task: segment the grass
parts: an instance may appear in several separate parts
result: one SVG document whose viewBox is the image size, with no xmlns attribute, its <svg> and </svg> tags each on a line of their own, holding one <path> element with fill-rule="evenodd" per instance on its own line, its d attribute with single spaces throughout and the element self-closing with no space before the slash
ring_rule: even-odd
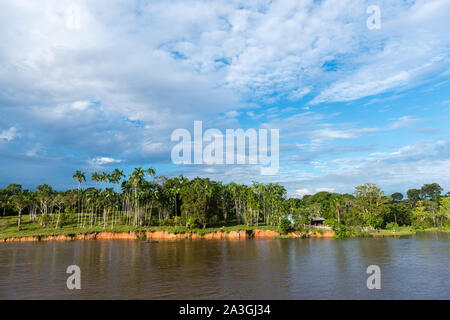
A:
<svg viewBox="0 0 450 320">
<path fill-rule="evenodd" d="M 280 238 L 285 238 L 290 236 L 283 235 L 280 229 L 276 226 L 265 225 L 263 224 L 257 226 L 235 225 L 218 226 L 206 228 L 188 228 L 184 226 L 140 226 L 136 227 L 122 224 L 116 225 L 113 227 L 107 225 L 105 229 L 102 225 L 80 228 L 76 227 L 77 221 L 77 216 L 75 214 L 70 216 L 68 223 L 61 228 L 54 230 L 55 221 L 51 223 L 52 227 L 43 228 L 38 222 L 29 222 L 29 215 L 23 215 L 21 228 L 20 232 L 17 227 L 18 216 L 12 216 L 0 217 L 0 239 L 18 237 L 45 236 L 87 234 L 102 232 L 127 232 L 125 233 L 134 232 L 138 233 L 146 232 L 166 231 L 173 234 L 188 233 L 195 233 L 202 236 L 208 233 L 220 232 L 243 231 L 249 231 L 257 229 L 270 230 L 280 232 Z M 361 232 L 353 232 L 351 237 L 390 236 L 406 236 L 416 234 L 416 230 L 408 226 L 402 226 L 394 229 L 381 229 L 373 233 Z M 450 232 L 450 227 L 442 228 L 429 228 L 422 231 L 429 231 Z M 314 231 L 320 233 L 324 231 L 319 229 L 296 228 L 292 231 L 298 231 L 303 232 Z"/>
<path fill-rule="evenodd" d="M 78 228 L 76 215 L 71 216 L 68 223 L 61 228 L 55 229 L 55 222 L 48 227 L 43 227 L 37 222 L 31 222 L 28 215 L 24 215 L 22 218 L 21 230 L 19 231 L 17 226 L 18 216 L 12 216 L 0 217 L 0 239 L 18 237 L 41 236 L 67 235 L 84 234 L 103 232 L 138 232 L 147 232 L 166 231 L 173 234 L 188 233 L 195 233 L 202 236 L 208 233 L 218 232 L 247 231 L 258 229 L 271 230 L 279 232 L 279 228 L 275 226 L 263 225 L 256 226 L 238 225 L 231 225 L 219 227 L 199 228 L 188 228 L 184 226 L 133 226 L 120 224 L 115 225 L 113 229 L 110 225 L 105 227 L 102 225 L 98 225 L 91 227 Z"/>
<path fill-rule="evenodd" d="M 376 232 L 372 233 L 373 236 L 403 236 L 412 235 L 416 234 L 416 232 L 412 227 L 408 226 L 401 226 L 396 228 L 390 229 L 381 229 Z"/>
<path fill-rule="evenodd" d="M 431 228 L 427 228 L 422 231 L 442 232 L 445 232 L 450 233 L 450 227 L 447 227 L 445 226 L 441 228 L 435 227 Z"/>
</svg>

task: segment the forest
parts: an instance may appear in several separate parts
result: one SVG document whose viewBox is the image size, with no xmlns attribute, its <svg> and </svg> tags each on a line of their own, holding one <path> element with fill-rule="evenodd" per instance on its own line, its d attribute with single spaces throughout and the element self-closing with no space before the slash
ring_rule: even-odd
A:
<svg viewBox="0 0 450 320">
<path fill-rule="evenodd" d="M 275 183 L 266 184 L 254 182 L 250 185 L 231 183 L 226 184 L 199 177 L 190 180 L 182 175 L 171 178 L 156 175 L 155 169 L 138 167 L 126 177 L 123 170 L 116 169 L 111 172 L 94 172 L 88 178 L 85 172 L 77 171 L 72 175 L 78 186 L 73 190 L 57 191 L 47 184 L 40 185 L 33 191 L 24 189 L 18 184 L 11 184 L 0 190 L 0 208 L 3 218 L 14 219 L 16 228 L 20 231 L 23 223 L 38 223 L 41 228 L 57 230 L 71 223 L 77 228 L 101 228 L 114 230 L 117 226 L 144 227 L 161 226 L 174 227 L 181 226 L 189 229 L 238 225 L 249 226 L 272 226 L 286 229 L 309 226 L 311 217 L 323 217 L 326 225 L 343 234 L 354 228 L 369 230 L 386 229 L 404 226 L 409 226 L 417 231 L 431 228 L 450 229 L 450 193 L 443 194 L 443 188 L 437 183 L 425 184 L 421 188 L 408 190 L 405 197 L 400 191 L 387 196 L 376 184 L 366 184 L 356 187 L 352 194 L 321 192 L 301 198 L 288 198 L 286 189 L 282 185 Z M 96 186 L 84 188 L 89 178 Z"/>
</svg>

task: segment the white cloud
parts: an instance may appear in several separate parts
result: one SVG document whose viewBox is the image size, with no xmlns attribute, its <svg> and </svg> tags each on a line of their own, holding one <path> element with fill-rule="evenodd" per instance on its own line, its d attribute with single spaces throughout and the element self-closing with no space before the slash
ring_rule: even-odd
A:
<svg viewBox="0 0 450 320">
<path fill-rule="evenodd" d="M 0 1 L 0 8 L 0 88 L 1 126 L 10 129 L 0 132 L 0 140 L 12 141 L 18 134 L 13 124 L 20 123 L 19 128 L 26 128 L 30 156 L 40 152 L 35 147 L 37 136 L 45 151 L 61 151 L 67 154 L 84 154 L 94 165 L 105 165 L 119 160 L 102 156 L 119 154 L 124 163 L 168 159 L 170 133 L 175 128 L 191 128 L 194 118 L 214 124 L 219 115 L 228 115 L 228 123 L 239 124 L 236 118 L 250 103 L 257 109 L 258 104 L 275 103 L 280 97 L 294 100 L 312 98 L 312 103 L 350 101 L 378 93 L 409 88 L 449 70 L 448 48 L 450 41 L 446 30 L 450 28 L 448 16 L 450 2 L 446 0 L 382 1 L 382 29 L 373 33 L 365 27 L 367 2 L 346 0 L 300 1 L 239 0 L 233 1 L 160 1 L 140 2 L 80 1 L 81 24 L 79 29 L 67 28 L 66 11 L 72 1 L 47 0 L 44 4 L 31 1 Z M 283 117 L 278 106 L 269 111 L 264 107 L 245 113 L 255 122 L 259 119 L 270 119 L 262 127 L 283 128 L 283 138 L 296 139 L 293 143 L 311 145 L 309 154 L 301 154 L 298 161 L 310 161 L 318 153 L 335 156 L 345 150 L 355 150 L 338 144 L 377 132 L 415 126 L 421 120 L 411 115 L 399 118 L 377 128 L 361 127 L 360 123 L 337 123 L 331 106 L 323 114 L 307 112 Z M 406 155 L 408 150 L 382 150 L 362 162 L 367 165 Z M 302 168 L 297 178 L 308 181 L 317 174 Z M 250 178 L 250 173 L 241 168 L 232 171 L 235 178 Z M 283 179 L 293 179 L 295 168 L 290 165 Z M 307 186 L 313 190 L 327 184 L 317 181 Z M 336 166 L 355 166 L 355 163 L 337 162 Z M 310 106 L 296 106 L 309 111 Z"/>
<path fill-rule="evenodd" d="M 406 146 L 401 148 L 397 151 L 388 153 L 384 152 L 379 152 L 371 153 L 370 156 L 381 156 L 385 157 L 392 156 L 396 156 L 404 154 L 410 151 L 414 151 L 415 147 L 413 146 Z"/>
<path fill-rule="evenodd" d="M 296 195 L 300 197 L 304 197 L 306 195 L 311 195 L 312 193 L 309 189 L 303 188 L 305 189 L 297 189 L 295 192 Z"/>
<path fill-rule="evenodd" d="M 325 141 L 333 140 L 338 139 L 354 139 L 360 137 L 364 135 L 372 134 L 377 132 L 381 129 L 377 128 L 361 128 L 341 129 L 328 127 L 321 129 L 313 130 L 305 132 L 305 136 L 311 138 L 313 143 L 319 143 Z M 332 126 L 326 123 L 321 126 Z"/>
<path fill-rule="evenodd" d="M 38 155 L 42 150 L 42 148 L 41 144 L 37 143 L 30 149 L 26 152 L 26 155 L 30 157 L 34 157 Z"/>
<path fill-rule="evenodd" d="M 403 116 L 396 120 L 388 126 L 388 129 L 393 129 L 391 130 L 397 129 L 410 127 L 415 125 L 424 120 L 420 119 L 419 119 L 413 116 Z"/>
<path fill-rule="evenodd" d="M 316 188 L 316 193 L 321 192 L 327 192 L 331 193 L 335 191 L 335 188 L 321 187 L 323 188 Z"/>
<path fill-rule="evenodd" d="M 397 89 L 412 87 L 421 83 L 426 76 L 439 75 L 449 64 L 448 54 L 447 54 L 449 39 L 445 32 L 438 31 L 450 28 L 450 24 L 446 12 L 450 12 L 450 3 L 445 0 L 436 0 L 432 1 L 416 1 L 411 5 L 405 2 L 404 6 L 384 3 L 382 11 L 383 18 L 382 29 L 378 32 L 379 36 L 374 36 L 366 39 L 374 44 L 385 42 L 379 50 L 369 50 L 369 56 L 361 55 L 358 60 L 363 63 L 336 81 L 325 89 L 313 100 L 312 104 L 335 101 L 349 101 Z M 420 47 L 416 43 L 421 43 Z"/>
<path fill-rule="evenodd" d="M 107 164 L 118 163 L 122 162 L 122 160 L 117 160 L 113 158 L 107 157 L 99 157 L 92 159 L 91 162 L 94 165 L 103 165 Z"/>
<path fill-rule="evenodd" d="M 379 32 L 372 32 L 365 27 L 367 2 L 363 1 L 335 0 L 318 1 L 218 1 L 214 2 L 200 1 L 194 3 L 155 1 L 140 4 L 138 16 L 134 4 L 117 3 L 113 4 L 103 1 L 80 3 L 81 25 L 79 31 L 66 28 L 66 12 L 71 3 L 67 1 L 48 1 L 46 5 L 5 2 L 1 3 L 3 39 L 9 45 L 1 47 L 3 63 L 18 70 L 7 80 L 18 81 L 34 86 L 35 91 L 52 89 L 60 94 L 68 93 L 79 101 L 74 107 L 84 110 L 88 105 L 82 103 L 87 96 L 81 97 L 74 92 L 98 96 L 111 103 L 107 107 L 120 111 L 129 118 L 153 119 L 157 110 L 167 112 L 168 119 L 181 108 L 202 111 L 226 111 L 232 103 L 238 102 L 242 93 L 263 96 L 276 93 L 298 100 L 308 94 L 317 97 L 311 102 L 347 101 L 417 83 L 423 75 L 432 73 L 449 65 L 445 55 L 449 41 L 444 32 L 434 32 L 450 25 L 444 13 L 449 11 L 448 1 L 440 0 L 397 3 L 382 2 L 383 26 Z M 19 28 L 22 37 L 14 37 Z"/>
<path fill-rule="evenodd" d="M 9 142 L 10 141 L 14 139 L 20 135 L 18 133 L 16 127 L 12 127 L 7 130 L 4 130 L 0 132 L 0 140 L 5 140 Z"/>
<path fill-rule="evenodd" d="M 87 101 L 76 101 L 71 104 L 71 108 L 75 110 L 82 111 L 88 108 L 91 104 L 91 102 Z"/>
<path fill-rule="evenodd" d="M 408 187 L 416 187 L 425 183 L 436 182 L 440 183 L 444 187 L 450 187 L 447 183 L 450 179 L 450 142 L 442 139 L 434 142 L 426 141 L 422 141 L 412 145 L 402 147 L 393 152 L 383 152 L 373 153 L 368 157 L 342 158 L 332 161 L 338 166 L 334 169 L 329 171 L 326 176 L 312 178 L 312 180 L 326 179 L 332 177 L 337 183 L 341 178 L 347 182 L 351 181 L 356 185 L 370 181 L 378 184 L 382 186 L 388 186 L 392 192 L 396 186 L 401 191 L 406 191 Z"/>
<path fill-rule="evenodd" d="M 289 98 L 293 100 L 299 100 L 305 96 L 313 90 L 309 87 L 304 87 L 306 88 L 300 88 L 294 91 L 289 94 Z"/>
<path fill-rule="evenodd" d="M 230 118 L 234 118 L 240 115 L 241 114 L 237 111 L 233 110 L 233 111 L 226 112 L 225 115 Z"/>
</svg>

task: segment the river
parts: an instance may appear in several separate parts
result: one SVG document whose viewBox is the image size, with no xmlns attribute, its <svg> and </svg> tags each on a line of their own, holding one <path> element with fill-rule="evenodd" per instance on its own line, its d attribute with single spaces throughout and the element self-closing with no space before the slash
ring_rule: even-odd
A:
<svg viewBox="0 0 450 320">
<path fill-rule="evenodd" d="M 201 240 L 152 243 L 136 240 L 102 240 L 13 243 L 0 243 L 0 299 L 450 299 L 450 234 L 426 231 L 413 236 L 397 238 L 362 238 L 338 240 L 333 239 Z M 79 265 L 81 272 L 81 290 L 69 290 L 66 285 L 67 276 L 66 270 L 69 265 Z M 369 265 L 378 265 L 381 271 L 381 289 L 368 290 L 366 283 L 368 276 L 366 270 Z"/>
</svg>

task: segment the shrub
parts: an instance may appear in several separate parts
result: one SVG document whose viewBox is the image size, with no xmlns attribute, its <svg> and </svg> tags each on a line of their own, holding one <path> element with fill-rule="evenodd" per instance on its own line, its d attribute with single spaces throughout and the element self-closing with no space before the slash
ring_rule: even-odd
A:
<svg viewBox="0 0 450 320">
<path fill-rule="evenodd" d="M 299 216 L 295 218 L 297 224 L 304 225 L 308 225 L 310 222 L 309 218 L 305 215 L 306 216 Z"/>
<path fill-rule="evenodd" d="M 182 225 L 183 225 L 183 219 L 179 216 L 175 216 L 174 218 L 174 222 L 175 226 Z"/>
<path fill-rule="evenodd" d="M 282 218 L 280 224 L 280 229 L 283 234 L 287 234 L 289 232 L 293 230 L 293 228 L 290 221 L 288 219 L 284 218 Z"/>
<path fill-rule="evenodd" d="M 345 225 L 339 224 L 341 225 L 336 225 L 334 229 L 333 227 L 333 231 L 335 232 L 335 237 L 338 238 L 342 238 L 349 237 L 350 235 L 350 233 Z"/>
<path fill-rule="evenodd" d="M 349 230 L 349 234 L 350 236 L 359 237 L 370 237 L 371 235 L 370 233 L 366 231 L 360 226 L 354 226 Z"/>
<path fill-rule="evenodd" d="M 295 225 L 293 229 L 295 230 L 293 231 L 296 231 L 303 232 L 308 230 L 308 228 L 307 228 L 302 225 Z"/>
<path fill-rule="evenodd" d="M 39 218 L 38 220 L 41 225 L 41 226 L 46 227 L 47 227 L 48 223 L 49 223 L 51 218 L 49 214 L 42 214 Z"/>
<path fill-rule="evenodd" d="M 189 229 L 191 229 L 196 228 L 198 224 L 196 218 L 191 216 L 190 218 L 189 216 L 188 222 L 187 224 Z"/>
<path fill-rule="evenodd" d="M 61 213 L 60 216 L 59 227 L 63 227 L 64 225 L 68 224 L 69 220 L 69 215 L 65 213 Z"/>
<path fill-rule="evenodd" d="M 338 225 L 338 221 L 335 219 L 332 218 L 325 220 L 324 225 L 331 227 L 334 230 Z"/>
<path fill-rule="evenodd" d="M 174 226 L 175 224 L 174 219 L 172 218 L 165 218 L 167 219 L 163 219 L 161 223 L 161 225 L 166 226 Z"/>
<path fill-rule="evenodd" d="M 391 223 L 386 224 L 386 229 L 396 229 L 400 226 L 398 224 L 394 222 L 389 222 Z"/>
<path fill-rule="evenodd" d="M 159 224 L 159 219 L 156 215 L 152 215 L 150 222 L 150 225 L 153 226 L 158 226 Z M 126 220 L 126 217 L 125 218 Z"/>
<path fill-rule="evenodd" d="M 366 225 L 375 228 L 379 228 L 381 227 L 383 223 L 383 219 L 372 214 L 367 214 L 363 216 L 363 219 Z"/>
<path fill-rule="evenodd" d="M 420 220 L 414 220 L 412 224 L 412 227 L 416 230 L 423 230 L 427 228 L 428 227 L 429 227 L 428 223 L 426 221 Z"/>
<path fill-rule="evenodd" d="M 335 234 L 335 237 L 338 238 L 342 238 L 349 237 L 351 234 L 346 225 L 340 224 L 339 224 L 337 220 L 333 218 L 329 218 L 331 219 L 328 219 L 323 223 L 327 226 L 331 227 Z"/>
<path fill-rule="evenodd" d="M 75 214 L 76 212 L 76 208 L 72 208 L 72 209 L 67 207 L 66 209 L 65 207 L 64 213 L 69 214 Z"/>
</svg>

